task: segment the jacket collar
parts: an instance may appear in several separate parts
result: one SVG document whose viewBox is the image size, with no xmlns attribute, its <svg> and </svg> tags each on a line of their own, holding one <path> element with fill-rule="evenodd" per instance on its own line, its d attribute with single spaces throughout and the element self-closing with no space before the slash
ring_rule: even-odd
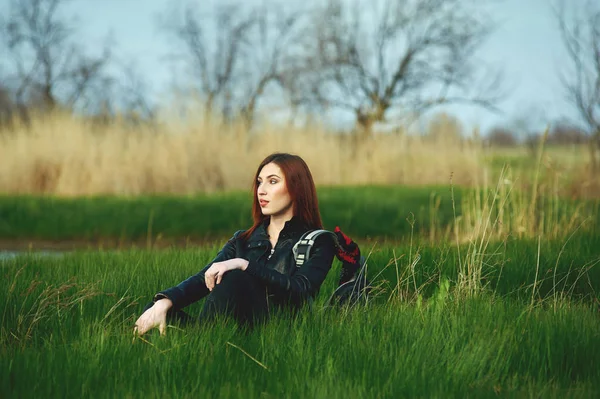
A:
<svg viewBox="0 0 600 399">
<path fill-rule="evenodd" d="M 303 222 L 300 218 L 295 216 L 285 223 L 283 228 L 280 234 L 285 236 L 295 234 L 301 234 L 310 229 L 310 227 Z"/>
<path fill-rule="evenodd" d="M 292 235 L 301 234 L 311 229 L 310 227 L 304 223 L 301 219 L 294 215 L 290 220 L 286 221 L 282 230 L 280 233 L 280 237 L 286 237 Z M 255 233 L 258 239 L 268 239 L 267 227 L 270 223 L 270 218 L 266 218 L 257 229 Z"/>
</svg>

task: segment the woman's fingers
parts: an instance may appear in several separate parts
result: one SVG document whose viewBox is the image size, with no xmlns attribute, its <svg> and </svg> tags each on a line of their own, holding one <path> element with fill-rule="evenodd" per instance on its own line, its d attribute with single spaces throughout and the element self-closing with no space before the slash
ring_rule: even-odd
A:
<svg viewBox="0 0 600 399">
<path fill-rule="evenodd" d="M 240 268 L 237 262 L 240 259 L 231 259 L 226 261 L 215 263 L 205 272 L 205 283 L 208 289 L 211 291 L 213 290 L 216 284 L 220 284 L 224 275 L 227 271 Z"/>
<path fill-rule="evenodd" d="M 164 335 L 166 328 L 166 312 L 161 312 L 152 307 L 142 314 L 135 323 L 134 333 L 140 336 L 144 334 L 148 331 L 158 326 L 162 336 Z"/>
<path fill-rule="evenodd" d="M 134 327 L 134 335 L 141 335 L 144 334 L 140 332 L 140 328 L 143 315 L 136 320 Z"/>
<path fill-rule="evenodd" d="M 140 336 L 147 332 L 149 328 L 148 329 L 148 324 L 146 320 L 142 317 L 145 315 L 142 315 L 136 322 L 134 329 L 134 334 L 140 335 Z"/>
<path fill-rule="evenodd" d="M 214 271 L 211 266 L 211 268 L 205 272 L 205 283 L 207 287 L 211 292 L 213 290 L 215 278 Z"/>
<path fill-rule="evenodd" d="M 220 283 L 225 272 L 226 267 L 224 267 L 220 264 L 215 264 L 209 268 L 205 273 L 205 283 L 208 289 L 211 291 L 214 289 L 215 285 Z"/>
</svg>

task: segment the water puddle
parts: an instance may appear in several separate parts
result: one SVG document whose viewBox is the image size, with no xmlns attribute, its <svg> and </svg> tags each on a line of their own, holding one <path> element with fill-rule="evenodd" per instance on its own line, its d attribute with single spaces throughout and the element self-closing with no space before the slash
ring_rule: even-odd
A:
<svg viewBox="0 0 600 399">
<path fill-rule="evenodd" d="M 20 256 L 48 257 L 56 257 L 63 256 L 66 252 L 54 251 L 0 251 L 0 261 L 12 260 Z"/>
</svg>

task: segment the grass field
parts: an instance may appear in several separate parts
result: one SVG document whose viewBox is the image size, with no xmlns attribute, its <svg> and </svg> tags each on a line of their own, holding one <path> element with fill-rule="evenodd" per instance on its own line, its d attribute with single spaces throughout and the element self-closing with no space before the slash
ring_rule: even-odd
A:
<svg viewBox="0 0 600 399">
<path fill-rule="evenodd" d="M 372 241 L 406 241 L 411 239 L 426 240 L 432 243 L 452 239 L 456 229 L 460 229 L 461 238 L 489 233 L 499 237 L 509 233 L 519 237 L 533 237 L 539 234 L 559 237 L 585 223 L 588 232 L 595 232 L 600 225 L 599 214 L 600 201 L 570 201 L 556 196 L 540 194 L 532 201 L 532 195 L 504 186 L 477 190 L 443 186 L 408 187 L 404 186 L 321 187 L 318 190 L 320 208 L 325 228 L 332 229 L 337 225 L 356 239 Z M 0 196 L 0 247 L 27 249 L 30 243 L 35 248 L 43 240 L 51 248 L 59 245 L 63 249 L 99 246 L 125 248 L 134 245 L 145 248 L 192 244 L 221 242 L 234 232 L 251 224 L 250 209 L 251 198 L 248 192 L 234 191 L 230 192 L 191 196 L 99 197 L 68 198 L 29 196 Z"/>
<path fill-rule="evenodd" d="M 230 236 L 233 231 L 251 225 L 251 198 L 249 192 L 236 191 L 232 192 L 184 197 L 174 196 L 62 198 L 56 197 L 16 196 L 0 196 L 0 239 L 93 240 L 134 241 L 180 239 L 219 241 Z M 360 237 L 405 237 L 412 229 L 418 232 L 424 232 L 436 227 L 447 227 L 452 219 L 451 187 L 401 187 L 367 186 L 363 187 L 338 187 L 322 188 L 318 190 L 321 211 L 325 227 L 332 229 L 338 224 L 349 233 Z M 459 213 L 461 193 L 457 188 L 455 196 Z M 416 224 L 412 228 L 406 219 L 412 216 Z"/>
<path fill-rule="evenodd" d="M 81 252 L 50 257 L 31 254 L 3 261 L 0 280 L 2 327 L 0 334 L 0 397 L 322 397 L 598 397 L 600 387 L 599 253 L 600 237 L 577 234 L 567 241 L 509 240 L 489 247 L 475 276 L 460 276 L 458 250 L 450 245 L 418 248 L 385 245 L 374 248 L 369 256 L 369 275 L 378 291 L 366 307 L 343 312 L 323 307 L 328 295 L 333 289 L 339 265 L 336 261 L 314 308 L 293 321 L 284 316 L 275 316 L 268 324 L 247 334 L 227 322 L 183 329 L 169 328 L 166 338 L 153 334 L 132 342 L 132 323 L 156 290 L 178 283 L 211 259 L 218 247 L 182 250 Z M 469 245 L 460 249 L 462 262 L 468 262 Z M 411 268 L 410 261 L 418 251 L 422 258 Z M 192 314 L 199 310 L 199 302 L 188 308 Z M 473 277 L 479 281 L 477 286 L 469 285 Z"/>
<path fill-rule="evenodd" d="M 179 136 L 125 134 L 117 130 L 95 136 L 82 134 L 82 124 L 62 122 L 2 137 L 0 184 L 0 249 L 85 249 L 46 255 L 27 250 L 16 257 L 0 257 L 0 397 L 185 397 L 296 398 L 501 397 L 592 398 L 600 397 L 600 201 L 575 199 L 594 195 L 576 151 L 551 150 L 537 157 L 510 151 L 486 156 L 479 147 L 438 145 L 396 136 L 368 144 L 382 157 L 357 161 L 331 137 L 317 134 L 323 153 L 315 152 L 308 161 L 320 180 L 319 199 L 325 228 L 340 226 L 360 243 L 364 255 L 368 255 L 368 275 L 375 289 L 367 306 L 350 310 L 325 308 L 326 298 L 334 289 L 340 265 L 336 262 L 313 309 L 293 320 L 282 314 L 252 332 L 239 331 L 228 321 L 181 330 L 171 325 L 165 338 L 154 334 L 133 340 L 132 325 L 154 293 L 180 282 L 206 264 L 232 232 L 250 225 L 250 201 L 245 174 L 255 162 L 251 145 L 279 146 L 284 135 L 271 135 L 249 145 L 233 169 L 228 162 L 237 148 L 208 163 L 203 156 L 211 153 L 214 132 L 187 133 Z M 302 148 L 317 136 L 298 135 L 286 148 Z M 202 304 L 198 302 L 186 310 L 198 312 Z M 460 187 L 447 186 L 451 175 Z M 356 185 L 328 187 L 327 183 Z M 235 135 L 214 141 L 233 140 Z"/>
<path fill-rule="evenodd" d="M 342 225 L 357 238 L 368 261 L 368 275 L 375 289 L 367 306 L 350 310 L 325 308 L 327 297 L 334 289 L 340 265 L 336 262 L 313 309 L 294 320 L 279 314 L 251 333 L 238 330 L 228 321 L 181 330 L 172 325 L 165 338 L 154 334 L 133 340 L 132 325 L 154 293 L 183 280 L 211 260 L 228 233 L 248 223 L 247 194 L 240 192 L 196 197 L 90 198 L 70 199 L 4 196 L 1 201 L 1 237 L 17 241 L 43 237 L 52 240 L 115 238 L 118 233 L 124 242 L 148 239 L 146 249 L 80 251 L 50 255 L 29 252 L 0 261 L 0 309 L 2 320 L 0 332 L 0 397 L 330 397 L 597 397 L 600 393 L 600 264 L 597 203 L 571 202 L 547 196 L 533 202 L 523 193 L 513 194 L 502 188 L 472 191 L 441 187 L 411 188 L 371 187 L 321 188 L 319 193 L 326 226 Z M 200 237 L 215 232 L 202 246 L 157 245 L 161 238 Z M 201 301 L 186 309 L 197 314 Z"/>
</svg>

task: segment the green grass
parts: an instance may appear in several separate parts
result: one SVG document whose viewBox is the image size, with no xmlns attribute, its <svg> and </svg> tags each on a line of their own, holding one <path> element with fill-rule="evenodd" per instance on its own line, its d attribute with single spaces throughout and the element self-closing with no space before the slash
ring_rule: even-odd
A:
<svg viewBox="0 0 600 399">
<path fill-rule="evenodd" d="M 368 274 L 376 290 L 368 306 L 347 312 L 323 307 L 335 285 L 340 265 L 336 261 L 313 308 L 293 320 L 282 314 L 250 333 L 239 332 L 229 321 L 181 330 L 169 327 L 167 337 L 150 334 L 147 341 L 132 340 L 132 325 L 154 293 L 182 281 L 205 265 L 232 232 L 250 225 L 250 194 L 241 192 L 189 197 L 95 198 L 62 199 L 50 197 L 0 197 L 0 239 L 90 240 L 111 239 L 126 241 L 166 238 L 208 239 L 212 244 L 184 249 L 75 252 L 52 256 L 28 253 L 0 263 L 0 397 L 300 397 L 334 398 L 339 397 L 600 397 L 600 266 L 599 203 L 574 204 L 541 195 L 532 218 L 541 225 L 559 230 L 560 239 L 542 229 L 522 240 L 504 230 L 500 241 L 476 239 L 456 249 L 455 242 L 440 241 L 454 221 L 450 187 L 338 187 L 319 189 L 320 206 L 326 229 L 338 225 L 360 242 L 363 254 L 368 256 Z M 589 217 L 590 228 L 563 227 L 561 220 L 573 214 Z M 501 213 L 521 212 L 518 196 Z M 456 189 L 457 216 L 461 216 L 461 197 L 466 191 Z M 474 220 L 486 219 L 483 207 L 472 212 Z M 200 311 L 201 301 L 186 309 L 193 314 Z M 512 215 L 505 226 L 519 222 Z M 502 211 L 492 207 L 492 219 Z M 429 236 L 435 245 L 419 238 Z"/>
<path fill-rule="evenodd" d="M 144 240 L 148 237 L 204 239 L 213 240 L 228 237 L 236 230 L 246 228 L 251 225 L 251 198 L 249 192 L 232 192 L 189 197 L 160 196 L 128 198 L 116 197 L 64 198 L 28 196 L 0 196 L 0 238 L 9 239 L 86 240 L 111 239 L 127 241 Z M 430 230 L 433 221 L 436 225 L 447 225 L 452 219 L 451 191 L 449 187 L 334 187 L 318 189 L 321 214 L 325 227 L 331 229 L 338 225 L 350 234 L 362 237 L 400 237 L 409 233 L 412 229 L 406 218 L 415 217 L 415 232 Z M 439 200 L 438 210 L 434 219 L 430 216 L 431 203 Z M 456 190 L 456 199 L 459 203 L 460 191 Z"/>
<path fill-rule="evenodd" d="M 80 252 L 52 258 L 31 254 L 0 262 L 0 310 L 2 317 L 0 340 L 0 397 L 269 397 L 316 398 L 359 397 L 598 397 L 600 384 L 600 319 L 598 309 L 600 274 L 598 270 L 600 237 L 577 235 L 566 241 L 541 241 L 538 265 L 538 241 L 509 240 L 502 244 L 490 244 L 484 256 L 480 291 L 468 298 L 459 287 L 457 251 L 450 246 L 425 247 L 377 246 L 369 258 L 369 275 L 381 291 L 367 307 L 348 312 L 323 308 L 324 301 L 333 288 L 339 266 L 336 262 L 312 311 L 301 314 L 295 321 L 281 315 L 248 334 L 236 330 L 229 322 L 180 330 L 169 328 L 167 336 L 148 335 L 148 342 L 132 341 L 132 325 L 144 305 L 156 291 L 179 282 L 208 262 L 218 247 L 187 250 L 104 252 Z M 408 261 L 417 251 L 422 256 L 412 272 Z M 379 275 L 395 253 L 398 260 Z M 198 312 L 201 302 L 187 308 L 191 313 Z M 462 262 L 466 257 L 466 246 L 461 251 Z"/>
<path fill-rule="evenodd" d="M 0 196 L 0 240 L 25 244 L 29 241 L 46 240 L 54 242 L 67 241 L 125 247 L 132 243 L 138 246 L 165 246 L 198 242 L 219 242 L 231 236 L 232 232 L 249 227 L 251 223 L 250 209 L 251 201 L 250 194 L 241 191 L 191 197 L 159 196 L 130 198 L 118 197 L 63 198 L 28 196 Z M 319 189 L 320 208 L 325 228 L 331 230 L 338 225 L 348 234 L 356 239 L 400 242 L 425 239 L 435 243 L 451 237 L 454 215 L 451 187 L 324 187 Z M 480 202 L 473 202 L 473 192 L 454 187 L 454 203 L 457 218 L 468 212 L 471 219 L 482 219 L 482 202 L 492 209 L 490 225 L 499 213 L 498 205 L 504 204 L 502 223 L 516 232 L 521 223 L 526 222 L 526 235 L 535 236 L 538 229 L 551 236 L 561 234 L 565 225 L 570 229 L 575 228 L 581 218 L 592 218 L 587 228 L 588 232 L 596 231 L 600 223 L 600 201 L 575 201 L 558 198 L 543 192 L 538 193 L 535 213 L 531 214 L 529 195 L 504 187 L 500 194 L 494 192 L 496 186 L 477 191 Z M 525 215 L 527 219 L 522 221 L 519 215 Z M 465 206 L 466 197 L 472 201 Z"/>
</svg>

